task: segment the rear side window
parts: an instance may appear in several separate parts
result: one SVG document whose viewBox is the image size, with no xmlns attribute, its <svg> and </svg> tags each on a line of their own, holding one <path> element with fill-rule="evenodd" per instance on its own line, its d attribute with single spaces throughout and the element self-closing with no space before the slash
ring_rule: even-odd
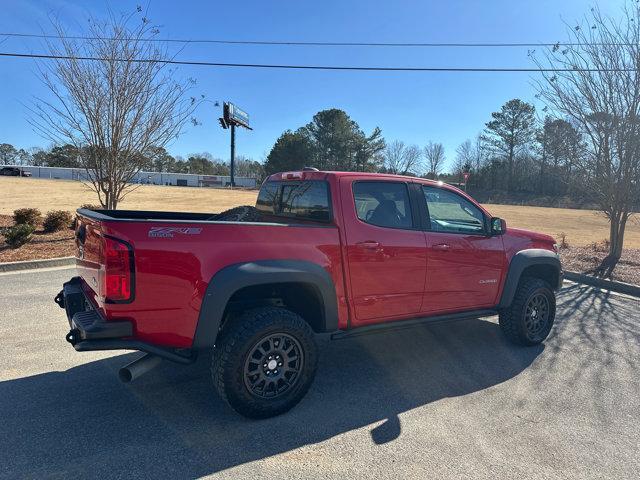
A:
<svg viewBox="0 0 640 480">
<path fill-rule="evenodd" d="M 360 220 L 373 225 L 391 228 L 402 228 L 409 229 L 413 227 L 409 195 L 406 183 L 386 181 L 383 182 L 356 182 L 353 186 L 353 190 L 357 216 Z"/>
<path fill-rule="evenodd" d="M 255 207 L 266 214 L 326 222 L 331 221 L 331 211 L 328 184 L 324 181 L 307 180 L 300 182 L 268 182 L 262 187 Z"/>
<path fill-rule="evenodd" d="M 280 184 L 277 182 L 267 182 L 261 187 L 256 203 L 256 208 L 262 212 L 266 214 L 276 214 L 274 209 L 277 205 L 277 199 L 279 192 L 279 188 Z"/>
</svg>

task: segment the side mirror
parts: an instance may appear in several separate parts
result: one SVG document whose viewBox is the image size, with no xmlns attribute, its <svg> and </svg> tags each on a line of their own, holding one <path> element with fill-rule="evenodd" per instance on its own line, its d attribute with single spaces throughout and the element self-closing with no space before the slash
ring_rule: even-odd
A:
<svg viewBox="0 0 640 480">
<path fill-rule="evenodd" d="M 505 220 L 497 217 L 492 217 L 491 220 L 491 235 L 494 236 L 498 235 L 502 235 L 506 232 L 507 228 Z"/>
</svg>

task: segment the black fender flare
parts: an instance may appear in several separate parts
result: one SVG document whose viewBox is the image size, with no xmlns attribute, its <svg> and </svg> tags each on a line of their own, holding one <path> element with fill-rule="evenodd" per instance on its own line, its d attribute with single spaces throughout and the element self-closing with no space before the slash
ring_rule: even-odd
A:
<svg viewBox="0 0 640 480">
<path fill-rule="evenodd" d="M 515 295 L 516 290 L 522 274 L 526 268 L 537 265 L 549 265 L 557 271 L 557 284 L 551 286 L 558 291 L 562 285 L 562 269 L 560 260 L 557 254 L 549 250 L 541 249 L 525 249 L 516 253 L 511 260 L 498 307 L 500 309 L 508 307 L 511 303 Z"/>
<path fill-rule="evenodd" d="M 337 330 L 338 324 L 337 301 L 334 282 L 330 274 L 320 265 L 308 261 L 296 260 L 263 260 L 229 265 L 215 273 L 208 284 L 201 306 L 192 346 L 195 350 L 212 347 L 215 343 L 227 304 L 234 293 L 243 288 L 251 286 L 280 283 L 302 283 L 311 285 L 315 288 L 323 303 L 323 322 L 320 330 L 328 332 Z"/>
</svg>

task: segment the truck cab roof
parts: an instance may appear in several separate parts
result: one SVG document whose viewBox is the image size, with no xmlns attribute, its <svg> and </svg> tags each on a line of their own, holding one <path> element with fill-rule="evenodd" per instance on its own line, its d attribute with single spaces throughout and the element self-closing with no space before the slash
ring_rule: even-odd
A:
<svg viewBox="0 0 640 480">
<path fill-rule="evenodd" d="M 326 179 L 329 177 L 339 178 L 344 177 L 356 177 L 368 180 L 376 180 L 380 179 L 399 180 L 415 182 L 434 185 L 443 185 L 443 182 L 436 181 L 419 177 L 404 175 L 382 173 L 362 172 L 336 171 L 310 170 L 305 169 L 295 171 L 281 172 L 270 175 L 266 181 L 299 180 L 317 180 Z"/>
<path fill-rule="evenodd" d="M 491 215 L 484 207 L 462 190 L 452 185 L 439 181 L 414 176 L 383 173 L 363 172 L 337 171 L 326 171 L 307 168 L 300 170 L 274 173 L 265 179 L 265 183 L 270 182 L 316 180 L 338 180 L 341 178 L 347 178 L 366 181 L 373 181 L 380 180 L 409 182 L 441 188 L 453 191 L 463 196 L 476 205 L 488 215 Z"/>
</svg>

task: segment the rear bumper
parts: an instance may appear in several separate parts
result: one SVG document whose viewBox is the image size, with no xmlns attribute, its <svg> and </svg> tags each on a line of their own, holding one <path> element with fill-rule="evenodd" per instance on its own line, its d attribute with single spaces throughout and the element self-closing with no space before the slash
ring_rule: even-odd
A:
<svg viewBox="0 0 640 480">
<path fill-rule="evenodd" d="M 70 334 L 72 338 L 68 337 L 68 341 L 74 346 L 81 341 L 90 340 L 122 338 L 131 337 L 133 333 L 133 328 L 131 323 L 127 321 L 107 322 L 93 306 L 83 291 L 80 277 L 75 277 L 63 284 L 63 289 L 54 300 L 60 307 L 65 309 L 67 317 L 71 330 Z"/>
<path fill-rule="evenodd" d="M 63 284 L 63 288 L 55 298 L 55 303 L 65 310 L 68 322 L 71 329 L 65 338 L 78 351 L 120 350 L 118 349 L 137 350 L 153 354 L 172 361 L 185 364 L 192 363 L 195 359 L 195 355 L 191 352 L 178 352 L 136 340 L 133 333 L 133 325 L 127 321 L 106 321 L 98 310 L 94 309 L 92 304 L 85 294 L 80 277 L 75 277 Z"/>
</svg>

